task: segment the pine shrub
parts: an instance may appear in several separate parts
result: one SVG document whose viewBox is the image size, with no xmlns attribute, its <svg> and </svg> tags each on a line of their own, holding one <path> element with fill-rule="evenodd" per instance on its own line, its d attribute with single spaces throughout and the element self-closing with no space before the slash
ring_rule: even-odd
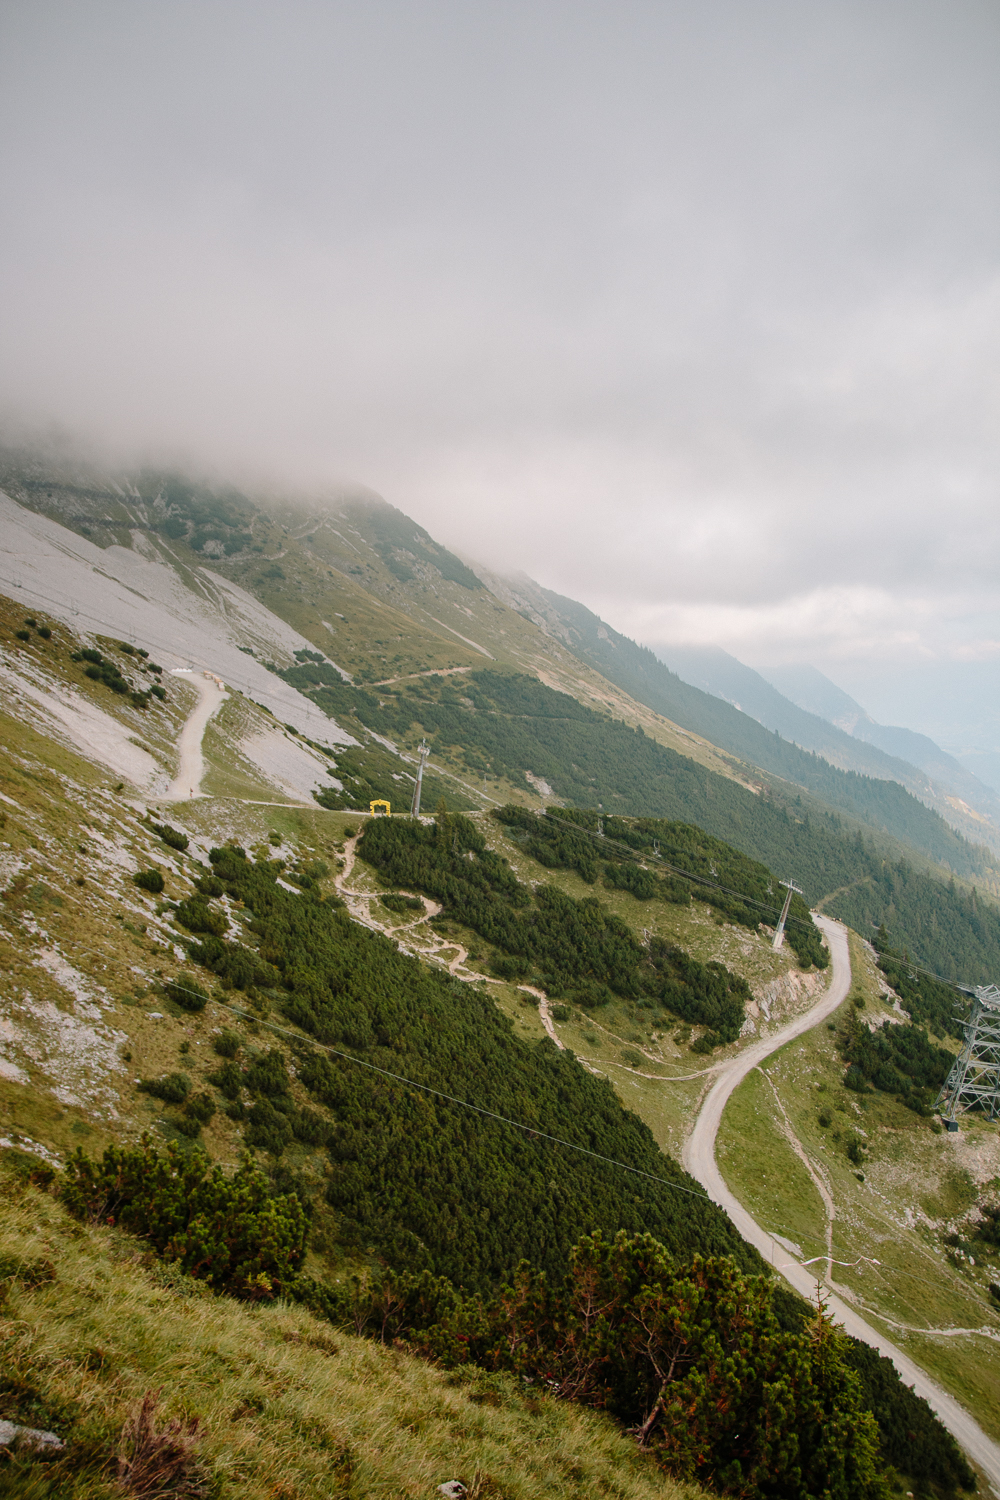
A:
<svg viewBox="0 0 1000 1500">
<path fill-rule="evenodd" d="M 241 1039 L 239 1035 L 229 1028 L 225 1028 L 217 1035 L 213 1039 L 212 1043 L 214 1051 L 223 1058 L 231 1059 L 236 1057 L 241 1047 Z"/>
<path fill-rule="evenodd" d="M 160 825 L 153 822 L 152 827 L 165 844 L 180 852 L 186 851 L 189 845 L 189 839 L 184 833 L 170 825 Z"/>
<path fill-rule="evenodd" d="M 186 1011 L 196 1013 L 204 1010 L 209 998 L 208 994 L 191 976 L 180 974 L 168 982 L 165 988 L 167 994 L 172 1001 Z"/>
<path fill-rule="evenodd" d="M 138 1085 L 139 1090 L 167 1103 L 180 1104 L 186 1100 L 191 1090 L 191 1079 L 186 1075 L 174 1072 L 155 1079 L 143 1079 Z"/>
<path fill-rule="evenodd" d="M 201 1149 L 179 1152 L 173 1145 L 161 1156 L 146 1135 L 139 1147 L 109 1147 L 100 1162 L 91 1161 L 80 1148 L 68 1161 L 60 1189 L 64 1202 L 79 1218 L 115 1223 L 149 1240 L 158 1253 L 177 1263 L 185 1274 L 209 1282 L 216 1290 L 251 1300 L 271 1299 L 290 1289 L 304 1258 L 308 1219 L 306 1209 L 295 1194 L 274 1195 L 262 1171 L 248 1156 L 234 1175 L 227 1178 L 220 1167 L 212 1167 Z"/>
</svg>

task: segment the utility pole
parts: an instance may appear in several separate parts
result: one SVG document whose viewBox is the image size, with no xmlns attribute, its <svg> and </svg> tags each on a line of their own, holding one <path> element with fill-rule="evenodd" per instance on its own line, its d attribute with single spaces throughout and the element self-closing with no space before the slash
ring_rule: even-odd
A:
<svg viewBox="0 0 1000 1500">
<path fill-rule="evenodd" d="M 418 817 L 420 812 L 422 781 L 425 767 L 431 748 L 422 740 L 418 748 L 419 758 L 418 770 L 411 805 L 411 816 Z"/>
<path fill-rule="evenodd" d="M 804 894 L 792 881 L 782 881 L 779 883 L 787 888 L 787 894 L 783 906 L 772 944 L 773 951 L 777 951 L 781 949 L 783 942 L 785 924 L 793 893 Z"/>
<path fill-rule="evenodd" d="M 965 1024 L 965 1043 L 954 1063 L 935 1104 L 949 1132 L 959 1131 L 955 1112 L 980 1108 L 991 1120 L 1000 1116 L 1000 989 L 993 985 L 985 987 L 977 987 L 971 1012 Z"/>
</svg>

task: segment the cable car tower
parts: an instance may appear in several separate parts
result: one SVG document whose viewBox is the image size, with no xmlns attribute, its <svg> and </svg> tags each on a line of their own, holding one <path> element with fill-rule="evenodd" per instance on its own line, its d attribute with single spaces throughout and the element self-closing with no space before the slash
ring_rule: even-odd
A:
<svg viewBox="0 0 1000 1500">
<path fill-rule="evenodd" d="M 958 1131 L 956 1113 L 979 1109 L 992 1120 L 1000 1118 L 1000 989 L 995 985 L 975 988 L 971 1013 L 965 1024 L 965 1042 L 951 1069 L 935 1105 L 949 1131 Z"/>
<path fill-rule="evenodd" d="M 782 947 L 783 941 L 785 924 L 793 893 L 804 894 L 791 880 L 778 882 L 787 888 L 787 893 L 773 939 L 772 945 L 773 951 L 778 951 Z"/>
<path fill-rule="evenodd" d="M 418 748 L 419 762 L 417 774 L 411 805 L 411 817 L 418 817 L 420 812 L 421 795 L 423 774 L 430 751 L 430 747 L 422 740 Z"/>
</svg>

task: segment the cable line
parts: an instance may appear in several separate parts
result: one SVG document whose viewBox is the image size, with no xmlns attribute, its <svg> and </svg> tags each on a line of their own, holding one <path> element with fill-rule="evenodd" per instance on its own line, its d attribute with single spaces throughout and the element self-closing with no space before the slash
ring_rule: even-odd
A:
<svg viewBox="0 0 1000 1500">
<path fill-rule="evenodd" d="M 525 1132 L 530 1135 L 557 1144 L 635 1175 L 709 1202 L 714 1202 L 709 1195 L 673 1181 L 640 1169 L 508 1117 L 390 1071 L 326 1044 L 322 1044 L 230 1004 L 227 1009 L 246 1019 L 268 1027 L 275 1032 L 324 1051 L 410 1088 L 415 1089 Z M 168 988 L 194 995 L 197 993 L 170 982 Z"/>
</svg>

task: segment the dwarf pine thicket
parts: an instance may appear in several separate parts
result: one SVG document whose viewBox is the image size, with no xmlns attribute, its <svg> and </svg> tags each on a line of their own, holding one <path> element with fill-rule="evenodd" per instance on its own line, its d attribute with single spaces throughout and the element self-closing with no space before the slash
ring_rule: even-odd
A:
<svg viewBox="0 0 1000 1500">
<path fill-rule="evenodd" d="M 463 676 L 461 694 L 450 682 L 431 679 L 372 691 L 346 684 L 328 663 L 307 660 L 279 674 L 364 740 L 366 729 L 402 741 L 423 732 L 436 752 L 458 752 L 470 772 L 508 778 L 525 786 L 524 768 L 545 779 L 565 805 L 580 810 L 601 808 L 623 817 L 691 825 L 770 870 L 795 877 L 810 905 L 825 897 L 825 910 L 865 935 L 885 922 L 894 947 L 906 947 L 944 976 L 985 983 L 1000 966 L 1000 913 L 989 903 L 900 857 L 898 842 L 883 848 L 878 839 L 884 832 L 911 845 L 964 879 L 997 878 L 995 857 L 970 844 L 898 784 L 827 768 L 837 785 L 815 788 L 837 806 L 808 805 L 792 786 L 762 784 L 756 792 L 693 761 L 622 722 L 608 718 L 529 677 L 484 670 Z M 345 789 L 316 794 L 322 806 L 363 808 L 375 796 L 399 797 L 399 761 L 375 742 L 335 753 L 336 772 Z M 450 807 L 470 806 L 453 787 L 425 779 L 425 799 L 432 806 L 443 792 Z M 789 746 L 803 760 L 821 769 L 826 763 Z"/>
<path fill-rule="evenodd" d="M 330 1055 L 304 1040 L 293 1044 L 297 1076 L 325 1113 L 295 1106 L 285 1056 L 275 1049 L 241 1060 L 238 1034 L 220 1033 L 219 1068 L 210 1081 L 236 1116 L 246 1118 L 247 1142 L 275 1157 L 295 1138 L 327 1144 L 333 1169 L 328 1192 L 344 1247 L 390 1269 L 334 1287 L 303 1278 L 300 1271 L 310 1210 L 300 1191 L 277 1192 L 250 1160 L 228 1180 L 196 1148 L 161 1157 L 149 1146 L 110 1150 L 97 1165 L 77 1154 L 65 1175 L 65 1199 L 78 1214 L 131 1228 L 196 1277 L 245 1300 L 294 1296 L 343 1326 L 388 1337 L 400 1332 L 434 1358 L 557 1380 L 561 1395 L 609 1409 L 625 1427 L 648 1423 L 648 1440 L 664 1467 L 733 1495 L 788 1497 L 827 1492 L 841 1500 L 869 1500 L 882 1493 L 886 1442 L 865 1414 L 875 1403 L 853 1345 L 819 1321 L 808 1329 L 808 1309 L 760 1280 L 761 1261 L 609 1088 L 547 1042 L 524 1044 L 489 998 L 419 964 L 307 886 L 295 892 L 277 884 L 280 862 L 252 861 L 236 847 L 211 852 L 213 878 L 248 911 L 259 950 L 208 934 L 189 948 L 193 959 L 259 1000 L 258 985 L 302 1031 L 350 1056 Z M 923 1463 L 942 1496 L 971 1479 L 948 1435 L 901 1384 L 881 1381 L 880 1413 L 891 1428 L 931 1423 Z M 180 1073 L 149 1083 L 185 1119 L 193 1090 Z M 458 818 L 445 818 L 423 832 L 450 857 L 466 835 Z M 521 1131 L 401 1081 L 460 1096 L 531 1127 Z M 650 1173 L 644 1180 L 543 1137 L 557 1136 Z M 667 1377 L 659 1354 L 668 1341 L 679 1356 Z M 394 1080 L 356 1065 L 352 1056 L 398 1076 Z M 601 951 L 614 955 L 617 933 Z"/>
<path fill-rule="evenodd" d="M 608 1411 L 671 1474 L 747 1500 L 800 1500 L 803 1495 L 828 1495 L 833 1500 L 886 1500 L 885 1465 L 894 1463 L 944 1498 L 975 1481 L 957 1446 L 926 1406 L 900 1383 L 889 1363 L 836 1331 L 825 1317 L 760 1275 L 745 1275 L 730 1257 L 676 1259 L 649 1234 L 585 1235 L 551 1277 L 523 1262 L 489 1294 L 469 1297 L 443 1278 L 383 1270 L 331 1284 L 300 1276 L 310 1210 L 296 1195 L 271 1192 L 263 1173 L 249 1160 L 229 1179 L 197 1152 L 159 1156 L 146 1138 L 138 1148 L 110 1148 L 96 1165 L 77 1152 L 58 1186 L 67 1208 L 93 1223 L 115 1223 L 143 1237 L 181 1272 L 245 1302 L 271 1301 L 278 1296 L 302 1303 L 344 1329 L 391 1342 L 403 1337 L 411 1347 L 449 1368 L 471 1365 L 544 1385 L 562 1399 Z"/>
<path fill-rule="evenodd" d="M 746 982 L 719 963 L 700 964 L 678 947 L 656 938 L 645 950 L 628 926 L 593 897 L 577 901 L 550 885 L 531 890 L 516 879 L 504 858 L 489 850 L 479 829 L 464 815 L 441 813 L 432 828 L 413 820 L 374 820 L 368 824 L 358 850 L 389 883 L 415 887 L 441 900 L 445 910 L 499 948 L 533 968 L 551 998 L 566 999 L 587 1009 L 602 1005 L 615 995 L 709 1028 L 711 1043 L 736 1040 L 745 1017 L 745 1002 L 751 998 Z"/>
<path fill-rule="evenodd" d="M 208 936 L 191 954 L 233 984 L 265 987 L 287 1017 L 311 1036 L 390 1072 L 645 1171 L 661 1181 L 644 1181 L 570 1150 L 301 1044 L 297 1071 L 301 1082 L 334 1116 L 329 1151 L 335 1167 L 329 1192 L 347 1242 L 372 1247 L 401 1268 L 434 1270 L 473 1290 L 493 1285 L 525 1253 L 544 1269 L 561 1265 L 574 1241 L 591 1228 L 651 1230 L 673 1251 L 733 1254 L 750 1269 L 758 1262 L 725 1217 L 657 1146 L 646 1125 L 623 1107 L 610 1084 L 587 1073 L 550 1044 L 521 1042 L 489 996 L 434 972 L 309 891 L 297 894 L 277 885 L 277 862 L 253 862 L 231 847 L 212 851 L 213 869 L 231 894 L 251 910 L 260 951 Z M 276 1063 L 267 1077 L 244 1073 L 243 1086 L 256 1096 L 249 1123 L 278 1145 L 312 1126 L 291 1105 L 286 1078 Z"/>
<path fill-rule="evenodd" d="M 628 819 L 573 809 L 549 808 L 543 816 L 512 804 L 493 813 L 535 860 L 550 868 L 573 868 L 590 884 L 602 873 L 605 885 L 627 890 L 642 901 L 659 896 L 669 903 L 686 904 L 695 898 L 738 924 L 755 931 L 763 923 L 776 924 L 786 892 L 766 867 L 692 825 L 651 818 Z M 803 967 L 825 968 L 828 959 L 806 902 L 794 892 L 785 935 Z"/>
</svg>

